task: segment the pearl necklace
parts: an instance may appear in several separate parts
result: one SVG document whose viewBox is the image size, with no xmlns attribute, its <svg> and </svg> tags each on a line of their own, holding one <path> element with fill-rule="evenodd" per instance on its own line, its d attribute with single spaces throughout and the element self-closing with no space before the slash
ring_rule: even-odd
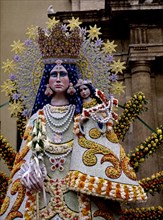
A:
<svg viewBox="0 0 163 220">
<path fill-rule="evenodd" d="M 69 155 L 72 150 L 72 148 L 69 148 L 71 149 L 67 149 L 69 150 L 65 153 L 59 156 L 57 156 L 55 157 L 50 155 L 49 153 L 45 152 L 44 152 L 47 157 L 52 158 L 58 160 L 62 158 L 64 158 L 68 156 L 68 153 Z"/>
<path fill-rule="evenodd" d="M 57 107 L 56 109 L 51 106 L 48 104 L 45 106 L 44 107 L 47 111 L 50 117 L 55 119 L 58 120 L 63 119 L 70 111 L 72 107 L 71 105 L 67 106 L 63 108 L 60 107 L 60 108 Z M 59 115 L 55 115 L 52 113 L 59 113 L 62 115 L 57 114 Z"/>
<path fill-rule="evenodd" d="M 56 113 L 51 113 L 50 110 L 49 105 L 47 105 L 43 107 L 44 114 L 46 119 L 46 121 L 48 125 L 52 132 L 53 131 L 55 133 L 60 134 L 64 133 L 69 127 L 73 118 L 75 110 L 75 105 L 70 105 L 70 106 L 66 112 L 62 115 L 60 116 Z M 64 119 L 63 122 L 59 123 L 58 121 Z M 65 120 L 64 118 L 65 116 Z"/>
</svg>

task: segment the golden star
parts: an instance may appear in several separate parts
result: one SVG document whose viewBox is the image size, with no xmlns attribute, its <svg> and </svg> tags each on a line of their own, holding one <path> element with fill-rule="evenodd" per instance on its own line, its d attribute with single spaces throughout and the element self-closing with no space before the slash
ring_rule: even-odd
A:
<svg viewBox="0 0 163 220">
<path fill-rule="evenodd" d="M 19 54 L 23 52 L 21 51 L 24 51 L 25 47 L 24 48 L 24 43 L 21 43 L 19 39 L 16 43 L 16 41 L 13 41 L 13 44 L 10 46 L 14 49 L 10 50 L 15 52 L 15 54 Z"/>
<path fill-rule="evenodd" d="M 27 34 L 28 36 L 28 38 L 31 39 L 35 40 L 38 34 L 37 30 L 38 32 L 38 27 L 36 26 L 31 25 L 31 26 L 27 28 L 26 36 Z"/>
<path fill-rule="evenodd" d="M 14 90 L 15 91 L 16 91 L 14 82 L 10 81 L 11 80 L 6 80 L 2 86 L 1 86 L 2 88 L 2 92 L 5 92 L 5 95 L 8 96 L 12 94 Z"/>
<path fill-rule="evenodd" d="M 94 27 L 90 26 L 90 30 L 86 31 L 90 34 L 87 36 L 93 40 L 96 38 L 98 39 L 100 34 L 102 34 L 102 33 L 98 31 L 102 28 L 97 28 L 96 24 L 95 23 Z"/>
<path fill-rule="evenodd" d="M 21 101 L 18 101 L 14 100 L 14 102 L 9 104 L 9 110 L 11 111 L 11 115 L 17 117 L 19 113 L 21 113 L 23 109 L 23 107 Z"/>
<path fill-rule="evenodd" d="M 3 68 L 5 73 L 10 73 L 14 71 L 15 65 L 13 59 L 12 61 L 8 59 L 7 58 L 6 62 L 2 62 L 3 66 L 2 65 L 2 70 Z"/>
<path fill-rule="evenodd" d="M 111 54 L 116 51 L 115 48 L 116 47 L 118 46 L 114 44 L 114 41 L 110 42 L 108 39 L 106 43 L 103 43 L 104 47 L 103 45 L 103 48 L 102 48 L 105 53 L 107 53 Z"/>
<path fill-rule="evenodd" d="M 55 26 L 58 22 L 59 24 L 59 20 L 56 20 L 55 17 L 52 19 L 49 18 L 47 22 L 46 21 L 47 27 L 48 29 L 52 29 L 54 25 Z"/>
<path fill-rule="evenodd" d="M 127 87 L 122 85 L 123 82 L 120 82 L 116 81 L 113 85 L 112 83 L 112 88 L 111 89 L 113 94 L 116 94 L 121 95 L 119 94 L 124 93 L 124 88 L 125 88 Z"/>
<path fill-rule="evenodd" d="M 68 20 L 69 24 L 68 23 L 67 27 L 70 27 L 70 31 L 76 27 L 81 27 L 79 25 L 83 23 L 81 22 L 79 22 L 79 18 L 75 19 L 76 18 L 72 17 L 72 20 Z"/>
<path fill-rule="evenodd" d="M 117 73 L 115 74 L 120 73 L 122 74 L 124 69 L 126 69 L 126 67 L 122 65 L 126 64 L 124 63 L 126 62 L 120 62 L 120 59 L 117 60 L 119 61 L 113 61 L 113 64 L 109 65 L 113 68 L 112 69 L 111 71 Z"/>
</svg>

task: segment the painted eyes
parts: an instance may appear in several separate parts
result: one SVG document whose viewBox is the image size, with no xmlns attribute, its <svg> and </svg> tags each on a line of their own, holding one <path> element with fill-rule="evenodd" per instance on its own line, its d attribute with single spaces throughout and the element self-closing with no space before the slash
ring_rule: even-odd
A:
<svg viewBox="0 0 163 220">
<path fill-rule="evenodd" d="M 85 91 L 89 88 L 83 88 L 79 90 L 80 92 Z"/>
<path fill-rule="evenodd" d="M 55 72 L 51 72 L 50 75 L 50 76 L 55 77 L 57 78 L 59 74 L 59 77 L 64 77 L 68 75 L 67 72 L 61 71 L 62 72 L 58 72 L 54 71 Z"/>
</svg>

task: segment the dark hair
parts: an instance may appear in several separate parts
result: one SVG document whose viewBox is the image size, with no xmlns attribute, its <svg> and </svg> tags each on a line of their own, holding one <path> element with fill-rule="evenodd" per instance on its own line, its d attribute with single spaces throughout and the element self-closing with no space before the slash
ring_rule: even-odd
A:
<svg viewBox="0 0 163 220">
<path fill-rule="evenodd" d="M 49 82 L 50 73 L 53 68 L 56 64 L 45 64 L 44 72 L 41 80 L 40 84 L 35 101 L 32 111 L 32 115 L 38 111 L 38 110 L 43 108 L 43 106 L 51 102 L 52 96 L 48 97 L 45 93 L 46 86 Z M 70 82 L 74 85 L 77 83 L 78 79 L 78 70 L 75 64 L 62 64 L 66 69 L 68 71 L 68 75 Z M 75 115 L 81 112 L 82 107 L 82 103 L 79 97 L 75 94 L 72 96 L 68 94 L 67 93 L 67 97 L 68 99 L 70 104 L 74 104 L 76 107 Z"/>
</svg>

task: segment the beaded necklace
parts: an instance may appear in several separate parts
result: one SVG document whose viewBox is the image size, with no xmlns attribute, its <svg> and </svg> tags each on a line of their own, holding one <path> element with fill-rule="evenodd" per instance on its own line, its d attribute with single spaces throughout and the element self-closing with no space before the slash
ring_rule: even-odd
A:
<svg viewBox="0 0 163 220">
<path fill-rule="evenodd" d="M 58 134 L 64 133 L 69 127 L 74 115 L 75 109 L 75 105 L 70 105 L 66 111 L 65 113 L 61 113 L 61 114 L 54 112 L 52 113 L 50 109 L 49 105 L 45 105 L 43 109 L 46 120 L 46 121 L 48 125 L 51 130 L 52 131 Z M 63 121 L 59 123 L 60 120 L 62 120 Z"/>
<path fill-rule="evenodd" d="M 91 102 L 87 103 L 89 104 L 85 107 L 90 106 L 92 107 L 88 108 L 84 108 L 83 111 L 82 115 L 85 117 L 91 117 L 94 121 L 98 121 L 97 122 L 106 124 L 109 120 L 113 118 L 112 116 L 113 100 L 112 98 L 111 100 L 109 100 L 106 104 L 104 103 L 91 106 L 91 105 Z M 98 113 L 102 113 L 100 115 L 104 115 L 102 114 L 105 113 L 105 117 L 100 117 Z M 95 103 L 93 99 L 92 105 L 94 103 Z M 84 104 L 86 104 L 85 102 Z"/>
</svg>

